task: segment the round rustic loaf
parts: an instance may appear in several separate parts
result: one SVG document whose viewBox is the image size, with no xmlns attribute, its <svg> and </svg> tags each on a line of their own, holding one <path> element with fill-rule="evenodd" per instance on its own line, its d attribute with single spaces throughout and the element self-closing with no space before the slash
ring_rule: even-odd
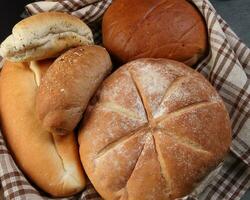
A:
<svg viewBox="0 0 250 200">
<path fill-rule="evenodd" d="M 202 17 L 196 8 L 189 2 L 185 0 L 165 0 L 161 1 L 149 0 L 135 0 L 131 1 L 123 0 L 117 0 L 113 2 L 104 15 L 102 27 L 104 45 L 117 60 L 123 63 L 140 58 L 150 57 L 155 58 L 166 58 L 180 61 L 185 63 L 190 66 L 195 64 L 198 60 L 202 58 L 206 52 L 207 44 L 207 39 L 206 26 Z"/>
<path fill-rule="evenodd" d="M 87 174 L 94 186 L 104 199 L 112 200 L 117 199 L 128 200 L 171 200 L 185 195 L 191 192 L 198 183 L 222 160 L 229 148 L 231 140 L 230 120 L 222 100 L 215 90 L 203 76 L 181 63 L 165 59 L 152 59 L 148 58 L 133 61 L 121 67 L 104 81 L 90 105 L 80 128 L 78 140 L 80 145 L 80 154 L 82 162 Z"/>
</svg>

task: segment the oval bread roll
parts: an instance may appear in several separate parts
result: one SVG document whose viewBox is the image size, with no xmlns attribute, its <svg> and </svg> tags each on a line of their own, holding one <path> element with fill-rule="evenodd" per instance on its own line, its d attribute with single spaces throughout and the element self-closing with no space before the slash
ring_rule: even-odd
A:
<svg viewBox="0 0 250 200">
<path fill-rule="evenodd" d="M 167 58 L 183 62 L 190 66 L 196 64 L 200 59 L 204 57 L 208 49 L 206 25 L 204 19 L 197 9 L 187 0 L 130 0 L 115 0 L 107 10 L 104 15 L 102 23 L 103 44 L 114 58 L 119 62 L 124 63 L 140 58 Z"/>
<path fill-rule="evenodd" d="M 104 48 L 96 45 L 89 46 L 80 46 L 66 52 L 55 60 L 55 61 L 50 67 L 41 81 L 41 85 L 39 87 L 36 99 L 36 109 L 39 119 L 41 119 L 44 127 L 53 132 L 60 134 L 65 134 L 73 131 L 81 119 L 89 100 L 103 80 L 111 70 L 112 66 L 109 55 Z"/>
<path fill-rule="evenodd" d="M 45 59 L 46 58 L 55 57 L 59 55 L 64 51 L 72 47 L 87 44 L 94 44 L 92 32 L 89 27 L 82 21 L 76 17 L 66 13 L 56 12 L 44 12 L 29 17 L 24 19 L 15 25 L 12 30 L 12 34 L 3 41 L 1 45 L 0 51 L 0 55 L 12 61 L 17 62 L 29 61 Z"/>
<path fill-rule="evenodd" d="M 79 132 L 80 155 L 85 171 L 96 189 L 104 199 L 113 200 L 172 200 L 186 195 L 192 191 L 202 178 L 206 175 L 222 160 L 229 148 L 231 140 L 230 120 L 222 100 L 215 90 L 203 76 L 181 63 L 164 59 L 139 59 L 122 66 L 104 81 L 93 102 L 89 107 Z"/>
<path fill-rule="evenodd" d="M 1 73 L 0 84 L 0 98 L 1 120 L 1 128 L 10 149 L 13 153 L 13 156 L 18 165 L 28 177 L 30 179 L 43 190 L 51 195 L 56 197 L 67 196 L 80 192 L 85 187 L 85 182 L 84 173 L 79 158 L 77 142 L 73 133 L 66 136 L 58 136 L 47 131 L 43 127 L 35 112 L 35 98 L 38 86 L 36 84 L 34 73 L 30 70 L 28 64 L 7 62 L 4 65 Z M 50 64 L 43 61 L 40 67 L 43 74 Z"/>
</svg>

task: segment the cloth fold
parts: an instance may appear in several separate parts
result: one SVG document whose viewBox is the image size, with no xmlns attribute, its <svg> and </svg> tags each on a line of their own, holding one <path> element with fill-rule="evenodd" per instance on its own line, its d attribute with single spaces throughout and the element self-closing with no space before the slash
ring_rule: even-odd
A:
<svg viewBox="0 0 250 200">
<path fill-rule="evenodd" d="M 208 0 L 189 0 L 195 4 L 205 19 L 207 26 L 210 47 L 208 56 L 196 66 L 196 70 L 203 74 L 217 90 L 223 99 L 230 115 L 232 126 L 233 139 L 229 154 L 215 178 L 206 186 L 202 192 L 197 195 L 191 195 L 182 199 L 191 200 L 197 199 L 206 200 L 218 199 L 223 200 L 236 200 L 240 199 L 247 189 L 250 188 L 250 79 L 250 50 L 238 37 L 229 26 L 216 11 Z M 101 18 L 104 12 L 111 3 L 112 0 L 61 0 L 59 1 L 41 1 L 32 3 L 26 6 L 27 13 L 31 15 L 41 12 L 50 11 L 56 11 L 67 12 L 81 19 L 89 25 L 93 31 L 96 44 L 101 42 Z M 23 174 L 16 165 L 7 147 L 2 134 L 0 134 L 0 178 L 4 193 L 5 199 L 34 199 L 39 200 L 50 199 L 43 193 L 30 184 Z M 90 183 L 82 193 L 66 199 L 95 200 L 101 199 Z"/>
</svg>

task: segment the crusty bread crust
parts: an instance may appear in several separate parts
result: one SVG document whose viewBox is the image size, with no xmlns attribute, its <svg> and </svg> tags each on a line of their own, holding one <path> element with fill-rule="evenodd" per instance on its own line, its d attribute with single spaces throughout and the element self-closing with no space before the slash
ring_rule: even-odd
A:
<svg viewBox="0 0 250 200">
<path fill-rule="evenodd" d="M 113 200 L 117 199 L 128 200 L 171 200 L 181 197 L 190 193 L 201 179 L 222 160 L 229 148 L 231 140 L 230 120 L 222 100 L 216 91 L 203 76 L 179 62 L 163 59 L 141 59 L 131 62 L 121 67 L 105 80 L 89 108 L 85 118 L 79 131 L 80 157 L 86 172 L 94 186 L 104 199 Z"/>
<path fill-rule="evenodd" d="M 42 120 L 43 125 L 49 130 L 55 133 L 62 134 L 66 134 L 73 131 L 81 119 L 89 100 L 103 80 L 109 73 L 111 71 L 112 65 L 108 52 L 103 47 L 95 45 L 90 45 L 88 46 L 80 46 L 69 50 L 56 59 L 54 63 L 50 67 L 42 79 L 37 93 L 36 102 L 36 111 L 40 120 Z"/>
<path fill-rule="evenodd" d="M 15 25 L 10 36 L 1 44 L 0 53 L 2 57 L 5 57 L 10 60 L 16 62 L 36 60 L 39 60 L 60 55 L 61 52 L 73 47 L 85 44 L 93 44 L 93 37 L 92 33 L 90 29 L 86 24 L 76 17 L 65 13 L 55 12 L 43 12 L 45 13 L 40 13 L 27 18 L 21 21 Z"/>
<path fill-rule="evenodd" d="M 18 165 L 28 177 L 44 191 L 56 197 L 67 196 L 80 192 L 85 187 L 85 180 L 79 157 L 77 142 L 73 133 L 63 137 L 52 134 L 46 131 L 37 117 L 35 113 L 35 96 L 37 91 L 37 87 L 34 75 L 27 63 L 14 63 L 6 61 L 1 72 L 0 85 L 0 99 L 1 129 Z M 42 72 L 52 63 L 47 63 L 44 60 L 41 64 Z"/>
</svg>

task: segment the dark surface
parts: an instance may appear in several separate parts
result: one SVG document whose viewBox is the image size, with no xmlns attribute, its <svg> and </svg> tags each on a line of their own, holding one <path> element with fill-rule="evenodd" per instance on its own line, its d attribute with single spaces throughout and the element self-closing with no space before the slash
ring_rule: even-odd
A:
<svg viewBox="0 0 250 200">
<path fill-rule="evenodd" d="M 249 48 L 250 46 L 250 0 L 210 0 L 210 1 L 216 9 L 219 14 L 223 17 L 233 30 Z"/>
<path fill-rule="evenodd" d="M 33 2 L 30 0 L 1 0 L 0 11 L 0 42 L 4 40 L 7 36 L 11 34 L 11 30 L 14 25 L 23 18 L 20 17 L 20 16 L 24 10 L 24 5 L 29 4 L 27 3 Z"/>
<path fill-rule="evenodd" d="M 241 200 L 250 200 L 250 191 L 249 189 Z"/>
<path fill-rule="evenodd" d="M 222 16 L 241 39 L 250 47 L 250 0 L 210 0 L 216 9 L 218 13 Z M 12 27 L 16 24 L 16 22 L 21 20 L 20 16 L 24 10 L 24 5 L 31 2 L 31 0 L 1 0 L 0 13 L 0 41 L 3 41 L 11 32 Z M 241 199 L 244 200 L 250 200 L 250 191 Z"/>
</svg>

